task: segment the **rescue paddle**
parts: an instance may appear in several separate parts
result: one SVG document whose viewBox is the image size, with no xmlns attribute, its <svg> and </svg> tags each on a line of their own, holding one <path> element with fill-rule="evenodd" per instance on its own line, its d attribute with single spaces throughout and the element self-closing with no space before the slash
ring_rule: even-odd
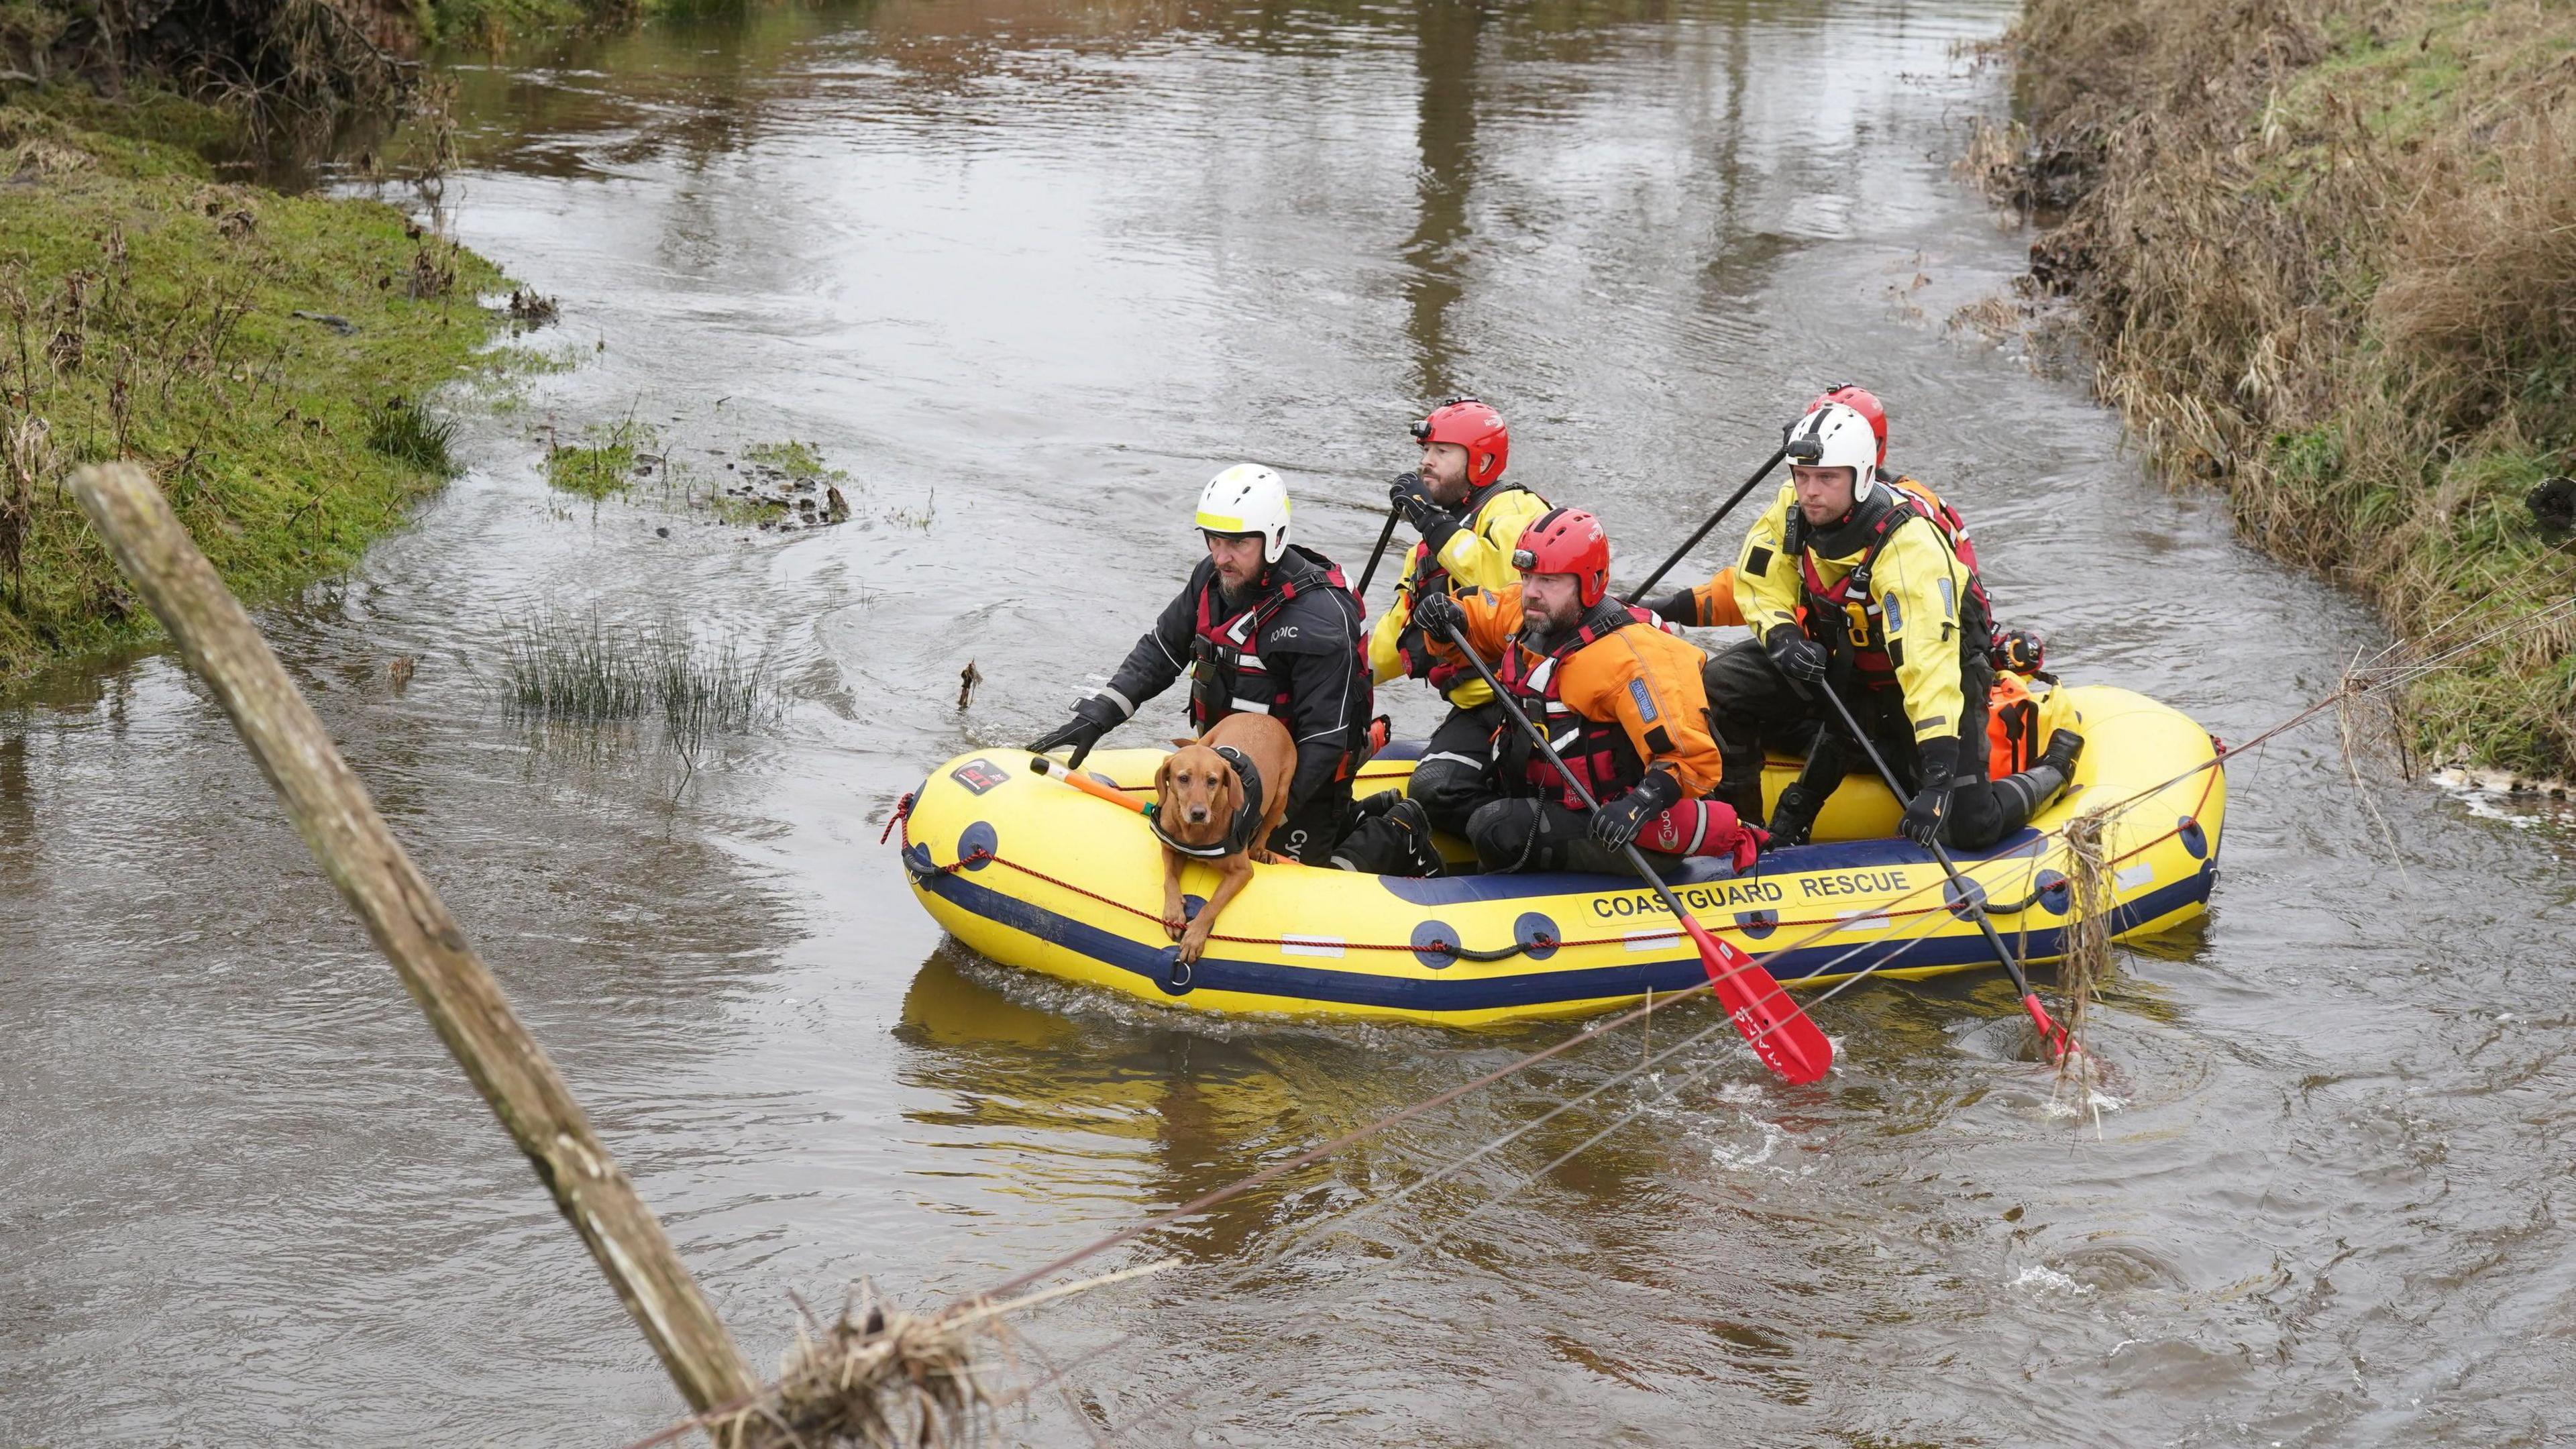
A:
<svg viewBox="0 0 2576 1449">
<path fill-rule="evenodd" d="M 1622 848 L 1627 860 L 1681 924 L 1694 943 L 1719 1000 L 1758 1057 L 1780 1077 L 1795 1085 L 1820 1080 L 1832 1064 L 1832 1044 L 1759 963 L 1742 951 L 1710 935 L 1685 908 L 1633 843 Z M 1598 810 L 1598 802 L 1570 769 L 1548 737 L 1532 723 L 1459 629 L 1451 628 L 1447 634 L 1508 714 L 1587 808 Z"/>
<path fill-rule="evenodd" d="M 1960 902 L 1971 913 L 2011 979 L 2055 1064 L 2062 1063 L 2073 1050 L 2062 1028 L 2050 1018 L 2017 957 L 2002 938 L 1983 905 L 1946 850 L 1936 839 L 1929 850 L 1958 892 Z M 1902 805 L 1906 794 L 1879 750 L 1859 726 L 1852 712 L 1829 683 L 1819 682 L 1813 687 L 1823 693 L 1832 703 L 1847 733 L 1862 747 L 1890 791 Z"/>
<path fill-rule="evenodd" d="M 1357 587 L 1353 590 L 1354 597 L 1362 600 L 1401 517 L 1401 509 L 1390 507 L 1386 521 L 1365 565 Z"/>
<path fill-rule="evenodd" d="M 1768 457 L 1735 493 L 1731 496 L 1638 586 L 1625 597 L 1629 604 L 1641 603 L 1659 581 L 1710 533 L 1786 456 L 1786 443 Z"/>
<path fill-rule="evenodd" d="M 1044 755 L 1036 755 L 1031 758 L 1031 772 L 1058 780 L 1096 798 L 1111 802 L 1141 815 L 1146 813 L 1146 804 L 1117 789 Z"/>
</svg>

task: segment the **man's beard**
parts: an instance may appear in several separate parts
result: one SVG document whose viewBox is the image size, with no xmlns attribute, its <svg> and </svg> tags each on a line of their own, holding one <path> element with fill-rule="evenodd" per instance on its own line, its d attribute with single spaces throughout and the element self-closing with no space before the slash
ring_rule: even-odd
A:
<svg viewBox="0 0 2576 1449">
<path fill-rule="evenodd" d="M 1230 582 L 1221 571 L 1217 576 L 1221 598 L 1228 609 L 1238 611 L 1252 603 L 1258 594 L 1259 576 L 1246 581 L 1239 587 Z"/>
<path fill-rule="evenodd" d="M 1525 611 L 1524 625 L 1529 641 L 1542 652 L 1548 652 L 1554 645 L 1578 626 L 1581 618 L 1579 611 L 1572 615 L 1561 625 L 1554 622 L 1547 616 L 1536 611 Z"/>
</svg>

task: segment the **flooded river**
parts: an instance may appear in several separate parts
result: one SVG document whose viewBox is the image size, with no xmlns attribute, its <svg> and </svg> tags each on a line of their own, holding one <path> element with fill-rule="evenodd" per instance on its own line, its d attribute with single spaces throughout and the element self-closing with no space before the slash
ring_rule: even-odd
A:
<svg viewBox="0 0 2576 1449">
<path fill-rule="evenodd" d="M 909 1303 L 974 1290 L 1505 1061 L 1565 1028 L 1493 1035 L 1209 1022 L 1034 983 L 943 944 L 877 837 L 892 798 L 957 750 L 1033 737 L 1119 656 L 1190 563 L 1189 501 L 1221 464 L 1249 457 L 1290 474 L 1304 538 L 1357 567 L 1424 402 L 1473 389 L 1512 419 L 1516 475 L 1604 514 L 1632 580 L 1823 382 L 1861 379 L 1890 403 L 1897 456 L 1972 517 L 2004 617 L 2044 629 L 2066 674 L 2148 690 L 2240 740 L 2323 692 L 2376 631 L 2353 603 L 2236 545 L 2218 506 L 2155 488 L 2083 392 L 1945 324 L 2007 283 L 2026 240 L 1948 178 L 1968 118 L 2001 110 L 2005 80 L 1966 56 L 2012 18 L 1996 0 L 1270 5 L 884 0 L 459 62 L 460 236 L 562 305 L 546 373 L 455 401 L 469 472 L 344 583 L 261 616 L 288 663 L 761 1364 L 789 1341 L 792 1290 L 822 1305 L 863 1276 Z M 2361 758 L 2395 842 L 2379 840 L 2327 724 L 2234 762 L 2223 884 L 2203 926 L 2135 953 L 2095 1032 L 2112 1077 L 2099 1123 L 2053 1110 L 2047 1069 L 2019 1060 L 2003 981 L 1864 986 L 1819 1008 L 1845 1055 L 1824 1088 L 1783 1091 L 1726 1035 L 1342 1234 L 1301 1235 L 1624 1069 L 1644 1048 L 1632 1029 L 1107 1261 L 1185 1265 L 1036 1315 L 1013 1383 L 1093 1353 L 1001 1426 L 1028 1442 L 2488 1445 L 2560 1442 L 2576 1429 L 2576 1243 L 2555 1204 L 2576 1146 L 2570 853 L 2559 837 Z M 620 1444 L 669 1422 L 678 1402 L 614 1298 L 304 853 L 223 719 L 167 653 L 49 678 L 0 717 L 0 1444 Z M 771 649 L 789 698 L 779 719 L 683 768 L 653 749 L 539 747 L 498 703 L 510 624 L 549 608 L 690 625 Z M 542 444 L 631 417 L 673 465 L 716 479 L 748 444 L 803 439 L 847 475 L 852 523 L 781 537 L 641 496 L 596 507 L 546 488 Z M 1696 1004 L 1655 1027 L 1662 1043 L 1716 1019 Z"/>
</svg>

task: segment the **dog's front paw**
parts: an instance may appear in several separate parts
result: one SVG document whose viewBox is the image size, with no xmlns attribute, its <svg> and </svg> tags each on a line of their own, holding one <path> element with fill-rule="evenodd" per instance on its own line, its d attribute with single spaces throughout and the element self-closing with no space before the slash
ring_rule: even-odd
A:
<svg viewBox="0 0 2576 1449">
<path fill-rule="evenodd" d="M 1264 846 L 1254 846 L 1249 849 L 1248 854 L 1255 863 L 1266 865 L 1274 865 L 1287 863 L 1286 858 L 1276 854 Z"/>
<path fill-rule="evenodd" d="M 1195 963 L 1203 953 L 1209 936 L 1208 928 L 1202 922 L 1194 922 L 1178 936 L 1178 960 L 1183 963 Z"/>
<path fill-rule="evenodd" d="M 1178 916 L 1165 916 L 1160 923 L 1171 940 L 1179 941 L 1187 927 L 1187 922 Z"/>
</svg>

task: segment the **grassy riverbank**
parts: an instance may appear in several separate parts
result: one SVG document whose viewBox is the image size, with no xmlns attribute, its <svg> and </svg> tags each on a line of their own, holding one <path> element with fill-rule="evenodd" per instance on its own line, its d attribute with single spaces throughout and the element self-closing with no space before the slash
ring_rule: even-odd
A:
<svg viewBox="0 0 2576 1449">
<path fill-rule="evenodd" d="M 384 204 L 299 197 L 218 181 L 193 151 L 92 128 L 22 104 L 0 107 L 0 151 L 12 173 L 0 186 L 0 498 L 0 682 L 55 659 L 146 636 L 153 631 L 70 500 L 63 479 L 78 463 L 125 456 L 149 466 L 215 565 L 246 598 L 275 597 L 349 566 L 447 472 L 443 429 L 421 401 L 470 366 L 493 324 L 475 297 L 502 280 L 488 263 L 421 231 Z M 62 107 L 84 121 L 144 114 L 84 100 Z"/>
<path fill-rule="evenodd" d="M 2576 590 L 2576 556 L 2537 527 L 2524 497 L 2576 461 L 2576 8 L 2541 0 L 2030 0 L 2015 37 L 2022 131 L 1989 155 L 1988 179 L 2054 222 L 2033 249 L 2033 279 L 2072 300 L 2096 342 L 2099 386 L 2172 479 L 2224 487 L 2248 536 L 2289 563 L 2322 571 L 2368 596 L 2402 638 L 2429 645 L 2466 639 Z M 2499 639 L 2412 690 L 2404 726 L 2419 754 L 2563 776 L 2576 771 L 2576 623 Z"/>
</svg>

